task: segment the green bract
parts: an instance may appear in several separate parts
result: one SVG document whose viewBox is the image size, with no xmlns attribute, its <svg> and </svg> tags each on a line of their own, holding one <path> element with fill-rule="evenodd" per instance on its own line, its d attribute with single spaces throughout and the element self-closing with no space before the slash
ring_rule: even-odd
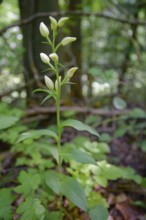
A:
<svg viewBox="0 0 146 220">
<path fill-rule="evenodd" d="M 48 18 L 50 18 L 51 24 L 51 29 L 54 30 L 57 28 L 57 23 L 56 19 L 51 16 Z"/>
<path fill-rule="evenodd" d="M 58 27 L 62 27 L 69 18 L 68 17 L 65 17 L 61 18 L 58 22 Z"/>
<path fill-rule="evenodd" d="M 65 37 L 61 42 L 62 45 L 65 46 L 75 41 L 77 39 L 74 37 Z"/>
<path fill-rule="evenodd" d="M 75 67 L 72 67 L 74 68 L 69 69 L 67 72 L 66 76 L 67 78 L 71 78 L 77 70 L 79 68 Z"/>
<path fill-rule="evenodd" d="M 57 63 L 58 61 L 58 55 L 55 53 L 53 53 L 49 55 L 52 60 Z"/>
</svg>

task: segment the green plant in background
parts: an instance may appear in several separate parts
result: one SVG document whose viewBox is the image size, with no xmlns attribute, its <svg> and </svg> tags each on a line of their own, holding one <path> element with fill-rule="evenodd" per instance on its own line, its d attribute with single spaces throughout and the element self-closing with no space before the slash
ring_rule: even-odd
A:
<svg viewBox="0 0 146 220">
<path fill-rule="evenodd" d="M 80 131 L 87 131 L 94 135 L 98 136 L 98 133 L 90 126 L 85 124 L 80 121 L 72 119 L 68 119 L 64 121 L 61 121 L 60 116 L 60 99 L 62 86 L 69 83 L 71 78 L 77 70 L 77 67 L 73 67 L 66 71 L 64 76 L 59 74 L 59 66 L 63 66 L 59 61 L 59 57 L 57 53 L 58 49 L 62 46 L 66 46 L 77 39 L 73 37 L 66 37 L 62 39 L 60 43 L 56 44 L 56 40 L 58 32 L 58 28 L 62 27 L 68 19 L 67 17 L 61 18 L 57 23 L 56 18 L 50 17 L 52 33 L 52 40 L 50 37 L 50 32 L 46 25 L 41 21 L 40 28 L 40 33 L 48 42 L 44 42 L 51 46 L 52 52 L 49 56 L 44 53 L 40 53 L 40 57 L 43 63 L 47 64 L 50 70 L 55 73 L 56 77 L 56 81 L 54 82 L 47 76 L 44 77 L 47 89 L 37 89 L 33 92 L 45 92 L 47 95 L 43 101 L 44 102 L 52 97 L 55 101 L 56 105 L 56 116 L 57 132 L 52 131 L 54 130 L 45 129 L 27 132 L 22 134 L 19 141 L 25 140 L 25 139 L 42 136 L 48 136 L 52 138 L 57 144 L 57 150 L 54 145 L 54 151 L 52 151 L 52 156 L 56 159 L 58 166 L 58 170 L 49 170 L 44 172 L 44 179 L 46 184 L 55 194 L 58 198 L 58 208 L 61 214 L 59 219 L 62 219 L 63 212 L 67 215 L 69 219 L 73 219 L 72 218 L 69 213 L 67 213 L 62 204 L 63 195 L 73 204 L 84 211 L 88 213 L 91 219 L 94 220 L 100 216 L 100 220 L 106 220 L 108 216 L 107 209 L 99 205 L 95 205 L 89 208 L 85 194 L 81 184 L 77 180 L 70 176 L 63 174 L 63 167 L 62 165 L 63 161 L 72 159 L 81 163 L 82 164 L 91 164 L 97 167 L 97 163 L 90 153 L 86 151 L 84 152 L 74 146 L 67 144 L 62 149 L 61 142 L 61 137 L 64 127 L 69 126 L 74 128 Z M 22 184 L 14 189 L 18 193 L 24 193 L 23 179 L 25 179 L 27 175 L 33 175 L 31 174 L 27 174 L 24 170 L 23 174 L 22 171 L 19 178 Z M 23 214 L 25 211 L 25 209 L 31 201 L 25 201 L 18 209 L 18 213 Z M 32 187 L 35 191 L 35 188 L 33 184 L 34 182 L 40 184 L 40 177 L 34 176 L 38 174 L 34 174 L 32 180 Z M 36 203 L 38 207 L 41 206 L 38 200 L 33 203 Z M 42 207 L 39 208 L 44 212 L 43 211 Z M 26 197 L 26 194 L 23 195 Z M 40 219 L 44 219 L 43 217 Z"/>
</svg>

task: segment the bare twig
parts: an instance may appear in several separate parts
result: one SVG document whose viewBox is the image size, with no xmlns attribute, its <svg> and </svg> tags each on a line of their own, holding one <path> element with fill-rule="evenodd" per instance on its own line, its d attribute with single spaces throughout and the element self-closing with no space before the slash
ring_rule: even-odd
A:
<svg viewBox="0 0 146 220">
<path fill-rule="evenodd" d="M 131 20 L 120 18 L 115 17 L 111 15 L 112 14 L 105 12 L 107 13 L 92 13 L 77 11 L 68 11 L 66 12 L 48 12 L 50 13 L 45 12 L 37 13 L 25 19 L 16 21 L 16 22 L 7 26 L 0 30 L 0 36 L 4 34 L 7 30 L 11 29 L 11 28 L 19 26 L 19 27 L 30 23 L 34 20 L 38 18 L 46 17 L 51 16 L 55 17 L 62 16 L 68 16 L 72 15 L 77 16 L 94 16 L 103 18 L 108 19 L 125 24 L 136 25 L 146 26 L 146 22 L 144 19 L 143 21 L 137 20 L 135 19 Z"/>
<path fill-rule="evenodd" d="M 95 114 L 103 116 L 116 116 L 124 114 L 127 114 L 131 111 L 127 109 L 128 110 L 107 110 L 91 108 L 76 106 L 62 106 L 60 109 L 61 112 L 68 111 L 74 111 L 76 112 L 88 114 L 89 113 L 91 114 Z M 31 109 L 29 109 L 26 111 L 26 115 L 29 116 L 40 114 L 56 113 L 54 112 L 56 112 L 56 108 L 55 106 L 51 106 L 49 107 L 35 107 Z"/>
</svg>

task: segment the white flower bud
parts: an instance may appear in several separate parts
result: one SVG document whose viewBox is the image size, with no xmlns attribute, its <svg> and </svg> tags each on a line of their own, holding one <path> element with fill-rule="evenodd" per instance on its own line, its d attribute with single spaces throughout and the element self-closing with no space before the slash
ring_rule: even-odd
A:
<svg viewBox="0 0 146 220">
<path fill-rule="evenodd" d="M 68 17 L 64 17 L 60 19 L 59 19 L 58 23 L 58 27 L 62 27 L 64 24 L 69 18 Z"/>
<path fill-rule="evenodd" d="M 52 80 L 47 76 L 44 76 L 46 86 L 51 90 L 54 90 L 54 84 Z"/>
<path fill-rule="evenodd" d="M 40 57 L 42 61 L 43 62 L 47 64 L 51 63 L 50 62 L 50 60 L 48 56 L 44 53 L 40 53 Z"/>
<path fill-rule="evenodd" d="M 42 22 L 41 21 L 39 29 L 42 36 L 44 37 L 48 37 L 49 33 L 49 30 L 46 25 Z"/>
<path fill-rule="evenodd" d="M 65 37 L 61 42 L 62 45 L 65 46 L 70 43 L 76 40 L 76 38 L 74 37 Z"/>
<path fill-rule="evenodd" d="M 79 68 L 76 67 L 74 67 L 70 69 L 67 71 L 66 77 L 69 78 L 70 78 L 74 75 L 75 71 Z"/>
<path fill-rule="evenodd" d="M 51 29 L 54 30 L 57 28 L 57 23 L 56 19 L 51 16 L 48 18 L 50 18 L 51 24 Z"/>
<path fill-rule="evenodd" d="M 58 62 L 58 55 L 56 53 L 52 53 L 48 56 L 55 62 Z"/>
<path fill-rule="evenodd" d="M 58 87 L 58 82 L 56 78 L 55 84 L 55 88 L 57 91 Z M 61 83 L 61 76 L 59 76 L 59 83 Z"/>
</svg>

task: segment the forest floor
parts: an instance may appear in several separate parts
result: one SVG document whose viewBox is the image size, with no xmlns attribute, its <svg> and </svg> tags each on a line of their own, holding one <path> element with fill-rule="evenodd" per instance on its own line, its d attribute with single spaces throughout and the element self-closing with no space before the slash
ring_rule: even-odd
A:
<svg viewBox="0 0 146 220">
<path fill-rule="evenodd" d="M 110 215 L 108 220 L 146 220 L 146 188 L 139 187 L 137 184 L 131 181 L 118 179 L 120 180 L 110 181 L 108 185 L 105 189 L 101 187 L 99 190 L 102 193 L 108 198 L 109 210 Z M 136 145 L 131 142 L 131 138 L 127 136 L 120 138 L 114 138 L 110 144 L 110 152 L 108 158 L 110 162 L 116 165 L 129 166 L 135 169 L 138 174 L 146 178 L 146 153 L 142 152 Z M 71 140 L 77 133 L 71 129 L 67 129 L 63 137 L 63 142 Z M 14 162 L 9 159 L 3 163 L 5 164 L 8 163 L 8 167 L 11 167 L 11 161 L 12 163 L 12 167 Z M 88 220 L 88 217 L 84 214 L 80 214 L 80 219 L 84 220 Z M 3 148 L 4 150 L 4 145 Z"/>
<path fill-rule="evenodd" d="M 102 188 L 98 190 L 108 198 L 109 210 L 110 214 L 108 220 L 146 220 L 146 188 L 140 186 L 132 181 L 124 180 L 120 179 L 115 181 L 110 181 L 106 189 Z M 138 174 L 145 178 L 146 178 L 146 154 L 139 148 L 136 145 L 131 137 L 127 135 L 121 138 L 113 138 L 112 142 L 109 144 L 110 148 L 110 152 L 108 156 L 108 160 L 109 162 L 118 166 L 130 167 L 134 169 L 136 172 Z M 69 128 L 66 132 L 64 137 L 65 141 L 70 141 L 77 133 L 72 132 Z M 80 218 L 83 220 L 90 220 L 85 214 Z M 83 135 L 87 135 L 86 133 Z"/>
<path fill-rule="evenodd" d="M 133 182 L 131 182 L 120 180 L 119 181 L 111 182 L 108 187 L 107 189 L 109 192 L 110 212 L 110 216 L 109 220 L 146 220 L 146 189 L 140 187 L 136 184 Z M 119 139 L 114 139 L 110 145 L 111 153 L 109 154 L 109 158 L 117 158 L 118 160 L 118 164 L 124 166 L 128 166 L 134 168 L 138 174 L 139 174 L 143 177 L 146 177 L 146 153 L 143 152 L 133 144 L 130 143 L 130 139 L 128 138 L 123 138 Z"/>
</svg>

